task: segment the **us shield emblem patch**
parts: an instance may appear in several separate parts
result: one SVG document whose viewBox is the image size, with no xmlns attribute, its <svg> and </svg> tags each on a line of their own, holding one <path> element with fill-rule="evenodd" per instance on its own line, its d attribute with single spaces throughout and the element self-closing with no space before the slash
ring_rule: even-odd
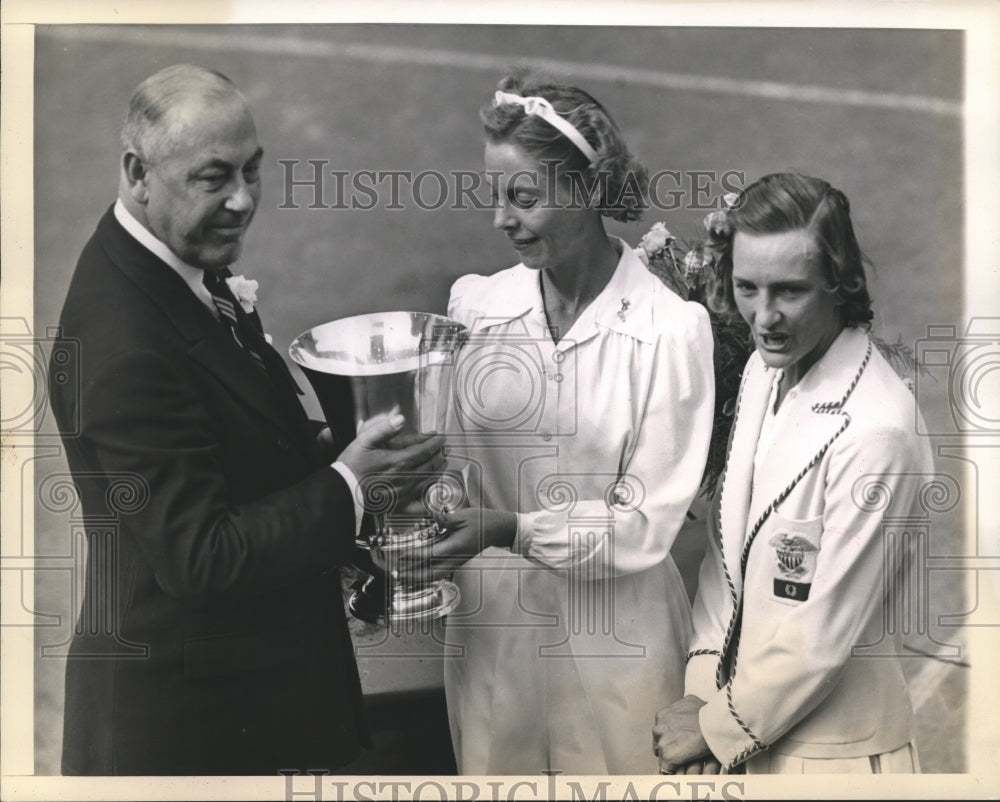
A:
<svg viewBox="0 0 1000 802">
<path fill-rule="evenodd" d="M 776 574 L 773 580 L 773 593 L 775 597 L 796 601 L 808 600 L 812 577 L 815 569 L 815 553 L 819 550 L 811 541 L 799 535 L 790 535 L 786 532 L 779 532 L 769 542 L 776 550 Z"/>
</svg>

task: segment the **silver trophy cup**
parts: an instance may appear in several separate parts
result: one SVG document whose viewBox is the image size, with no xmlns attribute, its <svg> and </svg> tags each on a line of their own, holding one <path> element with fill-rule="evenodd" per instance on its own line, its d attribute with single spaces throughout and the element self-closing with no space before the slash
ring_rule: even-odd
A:
<svg viewBox="0 0 1000 802">
<path fill-rule="evenodd" d="M 353 418 L 356 430 L 375 415 L 399 409 L 406 421 L 398 438 L 415 433 L 426 434 L 443 432 L 451 391 L 456 353 L 467 335 L 466 327 L 446 317 L 413 311 L 366 314 L 337 320 L 311 328 L 293 341 L 288 352 L 309 379 L 336 439 L 338 422 Z M 373 515 L 375 532 L 362 538 L 357 544 L 370 552 L 373 563 L 391 579 L 387 582 L 374 570 L 372 578 L 356 588 L 349 605 L 352 613 L 363 620 L 392 623 L 441 617 L 451 611 L 459 601 L 459 590 L 450 580 L 431 580 L 428 569 L 426 581 L 400 581 L 396 566 L 402 552 L 440 540 L 446 534 L 429 515 L 403 512 L 418 497 L 430 512 L 460 505 L 464 491 L 460 482 L 446 475 L 413 478 L 413 497 L 403 498 L 386 482 L 371 476 L 362 482 L 366 510 Z M 341 433 L 337 447 L 344 448 L 352 438 Z"/>
</svg>

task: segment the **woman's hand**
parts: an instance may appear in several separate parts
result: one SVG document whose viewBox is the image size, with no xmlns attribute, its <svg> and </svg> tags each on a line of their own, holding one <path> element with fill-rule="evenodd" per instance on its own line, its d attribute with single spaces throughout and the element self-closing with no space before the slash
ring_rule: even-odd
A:
<svg viewBox="0 0 1000 802">
<path fill-rule="evenodd" d="M 698 716 L 700 709 L 707 703 L 694 695 L 688 695 L 657 712 L 653 732 L 653 750 L 659 759 L 661 774 L 698 773 L 718 773 L 718 762 L 712 754 L 701 732 Z"/>
<path fill-rule="evenodd" d="M 696 760 L 682 767 L 674 773 L 678 774 L 699 775 L 717 775 L 721 773 L 721 763 L 713 757 L 702 760 Z"/>
<path fill-rule="evenodd" d="M 400 554 L 398 569 L 403 580 L 426 581 L 429 572 L 435 579 L 447 575 L 490 546 L 510 547 L 516 533 L 517 523 L 516 513 L 482 508 L 467 508 L 451 513 L 442 513 L 435 517 L 438 525 L 447 531 L 445 538 L 430 545 L 409 550 Z"/>
</svg>

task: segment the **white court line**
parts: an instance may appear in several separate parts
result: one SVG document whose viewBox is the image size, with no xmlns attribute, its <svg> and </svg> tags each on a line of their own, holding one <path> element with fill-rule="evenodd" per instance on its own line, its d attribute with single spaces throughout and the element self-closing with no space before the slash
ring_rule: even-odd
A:
<svg viewBox="0 0 1000 802">
<path fill-rule="evenodd" d="M 824 86 L 748 80 L 661 71 L 597 63 L 550 59 L 531 59 L 439 49 L 414 48 L 358 43 L 325 42 L 307 39 L 263 36 L 258 34 L 223 33 L 128 26 L 74 26 L 38 27 L 39 36 L 68 41 L 107 42 L 204 50 L 239 50 L 265 54 L 363 61 L 385 64 L 432 66 L 499 74 L 509 69 L 512 63 L 523 63 L 551 73 L 566 74 L 591 80 L 654 88 L 763 98 L 784 101 L 901 110 L 947 117 L 961 117 L 963 107 L 961 102 L 925 95 L 838 89 Z"/>
<path fill-rule="evenodd" d="M 968 668 L 946 660 L 938 660 L 931 658 L 926 658 L 918 672 L 907 681 L 907 685 L 914 711 L 918 712 L 936 693 L 941 684 L 947 681 L 954 671 L 967 671 Z"/>
</svg>

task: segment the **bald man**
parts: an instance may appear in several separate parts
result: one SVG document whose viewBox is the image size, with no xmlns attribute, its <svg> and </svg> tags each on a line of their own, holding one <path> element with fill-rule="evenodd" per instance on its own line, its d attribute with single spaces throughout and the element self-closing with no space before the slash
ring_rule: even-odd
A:
<svg viewBox="0 0 1000 802">
<path fill-rule="evenodd" d="M 395 450 L 384 444 L 403 424 L 388 415 L 354 438 L 352 421 L 322 432 L 306 418 L 284 360 L 266 341 L 256 310 L 246 311 L 225 282 L 259 202 L 262 152 L 248 104 L 226 76 L 198 67 L 177 64 L 152 75 L 134 91 L 123 127 L 118 201 L 106 212 L 79 259 L 61 317 L 62 336 L 79 342 L 83 378 L 79 389 L 52 381 L 51 400 L 88 524 L 88 558 L 85 597 L 67 663 L 63 773 L 88 775 L 271 774 L 282 770 L 335 769 L 352 760 L 366 742 L 359 681 L 343 607 L 338 565 L 350 559 L 363 511 L 356 487 L 368 477 L 437 470 L 441 440 L 427 437 Z"/>
</svg>

